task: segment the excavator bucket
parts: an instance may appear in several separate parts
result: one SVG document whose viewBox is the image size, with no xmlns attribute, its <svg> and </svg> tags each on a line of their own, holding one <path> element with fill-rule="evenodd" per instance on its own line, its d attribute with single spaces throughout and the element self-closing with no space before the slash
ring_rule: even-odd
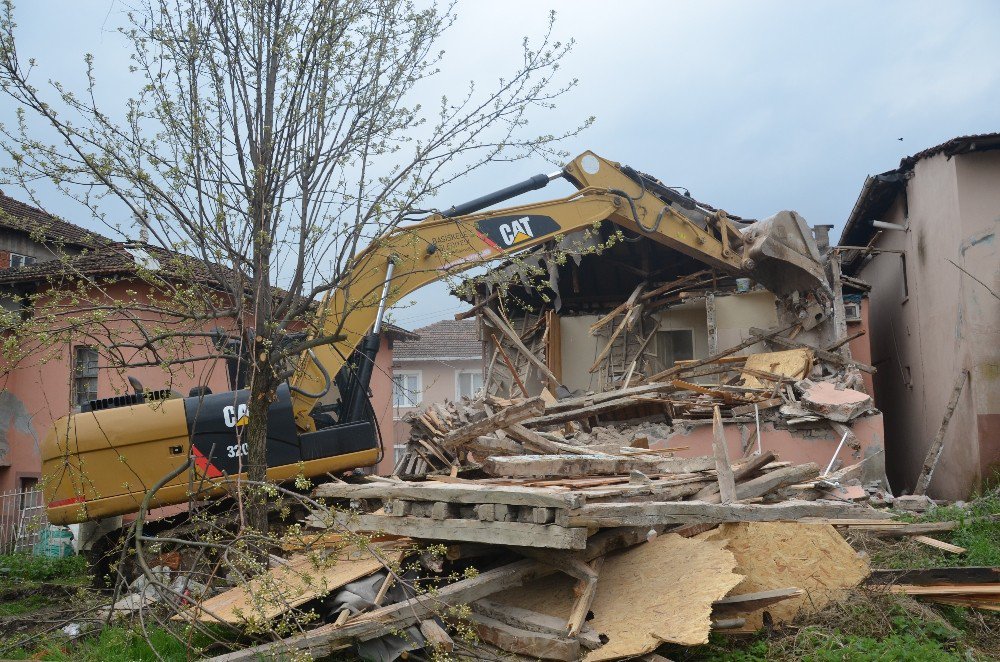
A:
<svg viewBox="0 0 1000 662">
<path fill-rule="evenodd" d="M 820 255 L 811 231 L 803 218 L 793 211 L 781 211 L 773 216 L 753 224 L 743 233 L 747 248 L 743 266 L 749 276 L 778 295 L 788 295 L 795 291 L 807 291 L 819 288 L 829 291 L 829 286 Z"/>
</svg>

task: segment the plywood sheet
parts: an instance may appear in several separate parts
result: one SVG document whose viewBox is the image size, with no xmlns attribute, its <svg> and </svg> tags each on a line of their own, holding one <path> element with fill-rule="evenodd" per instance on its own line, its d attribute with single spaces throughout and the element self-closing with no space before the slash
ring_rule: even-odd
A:
<svg viewBox="0 0 1000 662">
<path fill-rule="evenodd" d="M 805 591 L 804 595 L 786 600 L 746 614 L 745 630 L 756 630 L 763 626 L 763 611 L 769 612 L 774 622 L 787 622 L 798 616 L 820 610 L 832 601 L 844 597 L 847 589 L 855 587 L 868 575 L 869 566 L 831 525 L 776 522 L 727 523 L 700 536 L 707 540 L 723 541 L 737 559 L 739 572 L 747 576 L 729 595 L 736 595 L 789 587 L 798 587 Z"/>
<path fill-rule="evenodd" d="M 807 376 L 812 366 L 813 355 L 812 351 L 806 348 L 800 348 L 783 351 L 753 354 L 748 356 L 744 368 L 773 373 L 787 377 L 799 379 Z M 773 382 L 761 380 L 750 374 L 743 374 L 743 385 L 752 388 L 769 388 L 773 386 Z"/>
<path fill-rule="evenodd" d="M 233 624 L 264 621 L 275 617 L 312 599 L 323 596 L 346 584 L 373 573 L 382 568 L 382 564 L 371 551 L 349 546 L 329 553 L 325 559 L 318 554 L 291 556 L 288 565 L 271 569 L 267 574 L 250 581 L 247 586 L 240 586 L 210 598 L 188 612 L 174 617 L 178 619 L 191 618 L 208 622 L 222 621 Z M 403 550 L 412 544 L 408 539 L 371 545 L 390 561 L 399 560 Z"/>
<path fill-rule="evenodd" d="M 696 645 L 708 642 L 712 603 L 725 595 L 743 579 L 733 571 L 736 562 L 733 554 L 725 549 L 723 541 L 700 541 L 666 533 L 650 542 L 608 557 L 601 570 L 596 594 L 591 609 L 595 617 L 586 623 L 596 631 L 610 637 L 606 645 L 589 653 L 585 659 L 589 662 L 617 659 L 651 652 L 663 642 Z M 499 602 L 528 609 L 567 619 L 574 604 L 574 580 L 558 573 L 535 582 L 530 586 L 503 592 L 491 598 Z"/>
</svg>

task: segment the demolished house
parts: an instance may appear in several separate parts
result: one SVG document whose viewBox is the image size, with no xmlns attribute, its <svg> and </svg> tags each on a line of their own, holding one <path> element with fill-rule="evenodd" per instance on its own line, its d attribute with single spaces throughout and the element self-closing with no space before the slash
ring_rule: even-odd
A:
<svg viewBox="0 0 1000 662">
<path fill-rule="evenodd" d="M 541 396 L 547 400 L 546 415 L 524 424 L 549 436 L 552 441 L 601 448 L 639 447 L 653 451 L 668 449 L 680 458 L 712 453 L 712 414 L 718 406 L 731 457 L 769 450 L 794 463 L 813 462 L 832 469 L 871 458 L 866 475 L 871 490 L 885 488 L 882 414 L 874 408 L 866 329 L 867 302 L 864 284 L 840 274 L 839 256 L 829 248 L 826 225 L 815 229 L 809 239 L 827 271 L 829 301 L 801 298 L 797 292 L 778 295 L 746 279 L 730 277 L 641 235 L 629 237 L 608 224 L 584 239 L 571 235 L 476 279 L 466 298 L 474 309 L 460 315 L 479 319 L 485 369 L 484 399 L 440 405 L 409 415 L 413 429 L 409 452 L 398 460 L 395 474 L 411 477 L 448 469 L 457 457 L 427 449 L 437 435 L 471 418 L 520 399 Z M 573 408 L 555 399 L 563 388 L 584 406 Z"/>
<path fill-rule="evenodd" d="M 909 524 L 883 506 L 918 510 L 932 503 L 925 497 L 894 498 L 886 489 L 881 414 L 873 406 L 866 338 L 867 300 L 865 283 L 843 276 L 823 226 L 810 231 L 796 214 L 782 212 L 826 277 L 816 291 L 793 290 L 770 278 L 777 291 L 714 271 L 696 260 L 606 224 L 552 242 L 469 282 L 465 295 L 473 307 L 459 318 L 476 320 L 484 349 L 483 392 L 409 412 L 410 436 L 389 477 L 351 474 L 314 486 L 298 523 L 281 540 L 291 555 L 257 577 L 180 611 L 175 619 L 256 627 L 295 613 L 325 621 L 312 629 L 280 630 L 283 638 L 217 656 L 220 662 L 354 649 L 360 659 L 403 660 L 415 649 L 478 660 L 655 660 L 662 644 L 693 646 L 707 643 L 711 632 L 747 633 L 801 622 L 864 583 L 949 604 L 1000 609 L 1000 592 L 991 568 L 961 568 L 962 575 L 912 574 L 872 570 L 843 534 L 923 537 L 922 544 L 956 553 L 966 550 L 924 535 L 954 530 L 956 522 Z"/>
</svg>

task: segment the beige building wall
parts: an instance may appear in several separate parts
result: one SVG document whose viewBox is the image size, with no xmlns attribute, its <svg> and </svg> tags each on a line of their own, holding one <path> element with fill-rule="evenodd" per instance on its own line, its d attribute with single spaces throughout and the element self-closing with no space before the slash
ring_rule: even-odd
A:
<svg viewBox="0 0 1000 662">
<path fill-rule="evenodd" d="M 716 297 L 716 321 L 718 336 L 718 347 L 720 351 L 739 344 L 749 337 L 749 327 L 771 328 L 777 324 L 774 295 L 766 291 L 753 291 L 746 293 Z M 560 321 L 562 345 L 562 381 L 572 390 L 595 390 L 597 386 L 596 376 L 588 371 L 602 348 L 605 339 L 589 335 L 589 327 L 600 318 L 594 315 L 561 316 Z M 690 329 L 693 333 L 693 351 L 695 360 L 709 356 L 707 316 L 704 299 L 672 307 L 658 314 L 661 331 Z M 764 350 L 761 344 L 739 352 L 745 354 Z M 647 353 L 655 353 L 655 343 L 650 343 Z"/>
<path fill-rule="evenodd" d="M 405 414 L 435 402 L 454 401 L 457 395 L 457 375 L 464 371 L 481 373 L 483 369 L 482 360 L 478 358 L 463 360 L 394 361 L 392 371 L 393 375 L 410 374 L 419 374 L 418 399 L 418 407 L 393 407 L 393 422 L 394 438 L 398 445 L 404 445 L 409 438 L 410 426 L 401 420 Z M 387 456 L 389 450 L 387 445 Z"/>
<path fill-rule="evenodd" d="M 930 494 L 942 498 L 964 498 L 1000 468 L 1000 303 L 985 286 L 962 273 L 955 263 L 996 291 L 1000 291 L 1000 185 L 1000 150 L 950 156 L 939 154 L 918 161 L 906 186 L 906 197 L 900 195 L 881 220 L 907 226 L 907 231 L 884 231 L 875 244 L 878 248 L 900 250 L 904 253 L 880 253 L 859 271 L 859 277 L 871 284 L 870 337 L 873 365 L 879 370 L 874 377 L 876 404 L 886 415 L 887 473 L 896 492 L 913 489 L 929 444 L 939 427 L 956 380 L 963 368 L 971 371 L 971 384 L 966 387 L 946 434 L 944 450 L 930 487 Z"/>
</svg>

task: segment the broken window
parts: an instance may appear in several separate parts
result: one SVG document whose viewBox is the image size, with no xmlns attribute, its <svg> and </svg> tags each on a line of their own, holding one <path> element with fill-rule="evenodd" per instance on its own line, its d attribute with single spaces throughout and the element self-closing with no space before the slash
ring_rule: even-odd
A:
<svg viewBox="0 0 1000 662">
<path fill-rule="evenodd" d="M 78 346 L 75 350 L 74 373 L 74 387 L 75 403 L 81 406 L 97 398 L 97 385 L 98 353 L 95 348 L 86 346 Z"/>
<path fill-rule="evenodd" d="M 483 375 L 481 371 L 459 371 L 457 374 L 457 390 L 456 388 L 457 397 L 467 397 L 472 398 L 477 396 L 483 387 Z"/>
<path fill-rule="evenodd" d="M 656 354 L 660 363 L 659 370 L 663 370 L 673 367 L 677 361 L 694 359 L 693 340 L 693 330 L 684 329 L 682 330 L 670 330 L 657 332 L 656 341 Z"/>
</svg>

